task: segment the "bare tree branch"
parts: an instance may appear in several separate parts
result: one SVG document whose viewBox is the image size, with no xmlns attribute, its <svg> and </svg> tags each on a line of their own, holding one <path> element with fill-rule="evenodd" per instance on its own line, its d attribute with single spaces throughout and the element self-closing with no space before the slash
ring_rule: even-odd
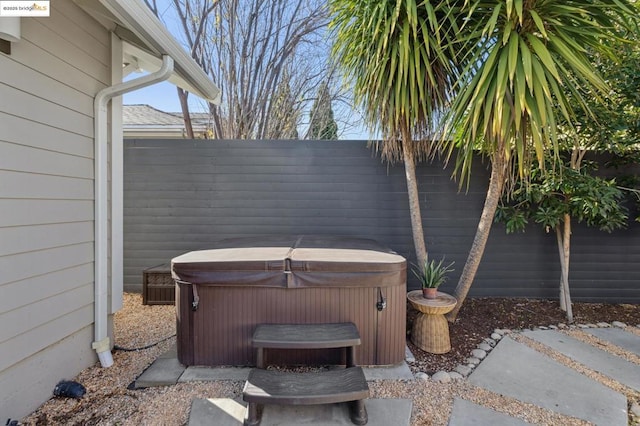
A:
<svg viewBox="0 0 640 426">
<path fill-rule="evenodd" d="M 222 102 L 219 106 L 209 105 L 213 137 L 217 138 L 258 139 L 278 137 L 291 137 L 300 133 L 297 129 L 304 126 L 321 82 L 335 83 L 335 90 L 329 90 L 339 96 L 338 84 L 333 77 L 334 72 L 328 61 L 329 45 L 325 35 L 329 17 L 326 2 L 321 0 L 172 0 L 172 5 L 193 58 L 221 89 Z M 148 6 L 157 13 L 156 0 L 145 0 Z M 188 114 L 188 106 L 181 102 L 184 117 Z M 295 133 L 291 128 L 291 119 L 295 119 Z M 186 100 L 182 93 L 181 100 Z"/>
</svg>

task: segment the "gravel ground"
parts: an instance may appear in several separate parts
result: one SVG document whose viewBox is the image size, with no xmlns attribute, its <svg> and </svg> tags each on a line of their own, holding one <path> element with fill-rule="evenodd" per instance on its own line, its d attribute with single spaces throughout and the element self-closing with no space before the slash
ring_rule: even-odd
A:
<svg viewBox="0 0 640 426">
<path fill-rule="evenodd" d="M 133 390 L 127 388 L 143 370 L 175 343 L 175 312 L 173 306 L 143 306 L 140 294 L 125 294 L 124 307 L 115 317 L 116 347 L 128 349 L 145 347 L 159 341 L 159 344 L 137 351 L 114 350 L 114 366 L 104 370 L 98 364 L 85 370 L 73 379 L 86 386 L 87 394 L 81 400 L 53 398 L 21 422 L 27 425 L 182 425 L 187 423 L 191 403 L 194 398 L 235 398 L 240 397 L 243 383 L 230 381 L 181 383 L 173 386 Z M 472 350 L 496 329 L 508 329 L 515 330 L 565 322 L 563 314 L 557 307 L 557 302 L 516 299 L 470 299 L 465 304 L 456 322 L 450 326 L 453 351 L 444 355 L 427 354 L 408 343 L 416 359 L 410 366 L 414 373 L 425 372 L 430 375 L 438 371 L 451 371 L 469 357 Z M 371 398 L 409 398 L 413 400 L 412 425 L 447 425 L 454 398 L 459 397 L 511 415 L 530 423 L 545 425 L 584 425 L 588 423 L 480 389 L 463 380 L 441 383 L 430 380 L 370 382 Z M 574 304 L 574 313 L 577 323 L 591 323 L 620 321 L 633 326 L 640 324 L 640 305 Z M 630 404 L 640 404 L 640 394 L 581 366 L 559 354 L 518 334 L 511 334 L 514 338 L 589 376 L 626 395 Z M 639 357 L 606 344 L 577 329 L 562 331 L 587 342 L 598 342 L 600 347 L 640 365 Z M 415 311 L 408 309 L 408 331 L 415 317 Z M 630 417 L 630 424 L 640 424 L 638 418 Z M 630 327 L 631 331 L 640 335 L 640 328 Z"/>
</svg>

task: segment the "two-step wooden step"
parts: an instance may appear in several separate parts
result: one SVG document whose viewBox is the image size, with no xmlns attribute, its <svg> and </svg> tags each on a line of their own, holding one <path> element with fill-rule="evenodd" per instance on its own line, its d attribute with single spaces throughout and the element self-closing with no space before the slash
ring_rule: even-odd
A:
<svg viewBox="0 0 640 426">
<path fill-rule="evenodd" d="M 357 329 L 353 323 L 340 323 L 336 324 L 288 324 L 258 325 L 253 337 L 253 343 L 257 350 L 257 362 L 258 368 L 251 371 L 243 392 L 243 399 L 249 403 L 248 416 L 244 424 L 254 426 L 260 423 L 258 404 L 308 405 L 350 402 L 351 419 L 354 424 L 363 425 L 367 423 L 367 415 L 363 400 L 369 397 L 369 389 L 362 369 L 355 366 L 355 346 L 360 345 L 360 337 Z M 346 347 L 347 368 L 320 372 L 299 373 L 264 370 L 264 349 L 318 349 Z"/>
</svg>

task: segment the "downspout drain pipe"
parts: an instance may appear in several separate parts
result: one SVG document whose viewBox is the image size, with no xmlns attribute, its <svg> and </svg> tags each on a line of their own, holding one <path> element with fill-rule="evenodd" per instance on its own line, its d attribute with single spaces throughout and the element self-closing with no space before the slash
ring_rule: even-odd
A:
<svg viewBox="0 0 640 426">
<path fill-rule="evenodd" d="M 95 293 L 94 308 L 94 341 L 91 346 L 96 352 L 102 367 L 107 368 L 113 364 L 110 340 L 108 334 L 108 181 L 108 151 L 107 146 L 108 140 L 107 105 L 112 98 L 168 79 L 174 71 L 174 60 L 169 56 L 163 54 L 162 65 L 159 70 L 136 79 L 108 87 L 98 92 L 94 100 L 94 123 L 95 145 L 94 176 L 95 188 L 95 216 L 94 255 L 95 259 L 94 282 Z"/>
</svg>

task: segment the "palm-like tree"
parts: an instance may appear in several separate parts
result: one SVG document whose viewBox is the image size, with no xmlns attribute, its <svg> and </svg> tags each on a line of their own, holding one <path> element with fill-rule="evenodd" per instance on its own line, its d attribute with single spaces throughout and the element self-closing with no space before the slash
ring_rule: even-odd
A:
<svg viewBox="0 0 640 426">
<path fill-rule="evenodd" d="M 571 126 L 576 113 L 569 99 L 579 99 L 578 108 L 590 110 L 577 88 L 587 88 L 597 96 L 606 96 L 607 86 L 590 62 L 587 53 L 590 49 L 607 51 L 607 40 L 616 37 L 616 28 L 629 28 L 637 19 L 637 9 L 627 0 L 500 0 L 486 1 L 480 0 L 466 5 L 467 22 L 462 36 L 469 52 L 464 70 L 456 88 L 448 119 L 447 143 L 450 153 L 457 149 L 456 169 L 464 179 L 469 177 L 473 157 L 478 150 L 489 157 L 492 168 L 486 200 L 473 244 L 454 294 L 458 300 L 457 308 L 449 314 L 448 319 L 453 321 L 472 284 L 485 247 L 498 202 L 510 176 L 518 176 L 526 181 L 530 163 L 535 159 L 543 166 L 544 158 L 558 156 L 557 122 L 559 117 Z"/>
<path fill-rule="evenodd" d="M 456 20 L 460 18 L 452 13 L 448 2 L 405 0 L 329 0 L 332 21 L 330 25 L 335 34 L 334 56 L 344 75 L 348 77 L 353 86 L 355 102 L 364 110 L 365 120 L 372 131 L 381 133 L 382 139 L 381 151 L 384 158 L 392 162 L 403 159 L 408 189 L 413 237 L 418 264 L 423 264 L 427 255 L 421 218 L 415 170 L 416 162 L 430 154 L 435 145 L 432 141 L 434 120 L 445 105 L 449 89 L 454 80 L 451 76 L 456 74 L 453 62 L 455 55 L 454 46 L 446 40 L 458 31 Z"/>
</svg>

